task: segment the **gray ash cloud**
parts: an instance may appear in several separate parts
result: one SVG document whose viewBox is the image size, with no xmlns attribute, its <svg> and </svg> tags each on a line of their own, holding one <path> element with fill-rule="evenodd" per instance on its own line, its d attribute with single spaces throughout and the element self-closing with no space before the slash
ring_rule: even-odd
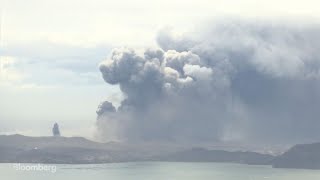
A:
<svg viewBox="0 0 320 180">
<path fill-rule="evenodd" d="M 129 48 L 118 48 L 113 50 L 109 58 L 100 64 L 100 70 L 106 83 L 119 86 L 125 97 L 117 111 L 110 102 L 104 102 L 98 111 L 98 130 L 102 137 L 109 140 L 116 139 L 131 141 L 200 142 L 235 141 L 275 143 L 292 143 L 306 141 L 320 140 L 320 134 L 318 130 L 320 126 L 318 106 L 320 108 L 320 60 L 319 56 L 320 42 L 320 26 L 315 24 L 297 24 L 253 23 L 241 21 L 234 21 L 226 23 L 222 21 L 201 29 L 195 33 L 190 33 L 177 37 L 167 30 L 160 31 L 157 40 L 159 45 L 159 49 L 146 49 L 142 52 Z"/>
</svg>

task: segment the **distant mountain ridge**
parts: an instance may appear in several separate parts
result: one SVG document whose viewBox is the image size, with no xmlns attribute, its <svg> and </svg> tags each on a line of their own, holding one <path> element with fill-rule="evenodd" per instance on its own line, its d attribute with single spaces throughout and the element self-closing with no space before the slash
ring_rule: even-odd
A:
<svg viewBox="0 0 320 180">
<path fill-rule="evenodd" d="M 19 135 L 0 135 L 0 163 L 41 163 L 64 164 L 91 164 L 121 162 L 144 161 L 158 161 L 181 162 L 223 162 L 256 165 L 271 165 L 276 168 L 293 168 L 316 169 L 320 169 L 320 143 L 297 145 L 293 147 L 283 154 L 276 156 L 247 151 L 238 151 L 210 150 L 203 148 L 185 148 L 162 145 L 150 144 L 127 144 L 118 142 L 104 143 L 95 142 L 81 137 L 31 137 Z"/>
<path fill-rule="evenodd" d="M 273 163 L 273 167 L 278 168 L 287 168 L 308 169 L 320 169 L 320 143 L 313 143 L 311 144 L 302 144 L 296 145 L 291 148 L 286 152 L 276 158 Z"/>
<path fill-rule="evenodd" d="M 178 150 L 180 148 L 168 148 L 165 146 L 159 146 L 155 147 L 148 144 L 143 148 L 140 143 L 131 145 L 123 143 L 117 142 L 102 143 L 91 141 L 82 137 L 31 137 L 20 135 L 0 135 L 0 163 L 14 163 L 18 162 L 23 163 L 53 163 L 76 164 L 122 162 L 144 160 L 164 154 L 170 153 Z"/>
<path fill-rule="evenodd" d="M 235 151 L 229 152 L 231 151 L 217 150 L 209 150 L 202 148 L 192 148 L 192 149 L 184 151 L 174 153 L 164 156 L 160 158 L 159 159 L 163 161 L 167 161 L 190 162 L 221 162 L 238 163 L 242 164 L 259 165 L 269 165 L 273 162 L 274 156 L 266 154 L 260 154 L 260 153 L 245 151 L 247 152 L 241 151 Z"/>
</svg>

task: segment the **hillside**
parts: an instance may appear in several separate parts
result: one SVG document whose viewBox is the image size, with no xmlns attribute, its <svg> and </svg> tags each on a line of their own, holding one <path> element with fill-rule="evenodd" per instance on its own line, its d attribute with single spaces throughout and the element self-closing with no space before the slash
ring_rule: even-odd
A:
<svg viewBox="0 0 320 180">
<path fill-rule="evenodd" d="M 245 151 L 247 152 L 239 151 L 233 151 L 213 150 L 209 150 L 202 148 L 194 148 L 192 149 L 180 152 L 173 153 L 163 157 L 159 158 L 160 160 L 165 161 L 191 162 L 221 162 L 238 163 L 242 164 L 261 165 L 267 165 L 271 164 L 273 159 L 274 159 L 274 156 L 265 154 L 260 154 L 260 153 Z"/>
<path fill-rule="evenodd" d="M 8 136 L 0 136 L 0 163 L 58 163 L 71 164 L 94 163 L 128 162 L 131 161 L 172 161 L 195 162 L 228 162 L 250 164 L 269 164 L 273 157 L 274 156 L 261 154 L 253 152 L 247 152 L 235 151 L 235 152 L 219 150 L 208 150 L 200 148 L 188 149 L 170 145 L 152 144 L 148 143 L 132 144 L 116 143 L 118 142 L 108 143 L 101 143 L 95 142 L 79 137 L 30 137 L 19 135 L 12 135 Z"/>
<path fill-rule="evenodd" d="M 273 163 L 273 167 L 278 168 L 288 168 L 309 169 L 320 169 L 320 143 L 315 143 L 313 144 L 306 144 L 296 145 L 283 154 L 279 156 L 275 159 Z"/>
</svg>

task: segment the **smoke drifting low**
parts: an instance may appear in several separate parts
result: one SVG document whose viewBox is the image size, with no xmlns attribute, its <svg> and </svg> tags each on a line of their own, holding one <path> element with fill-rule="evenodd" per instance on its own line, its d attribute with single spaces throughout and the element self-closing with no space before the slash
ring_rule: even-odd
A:
<svg viewBox="0 0 320 180">
<path fill-rule="evenodd" d="M 100 135 L 106 140 L 143 141 L 182 142 L 200 142 L 237 141 L 275 143 L 291 143 L 320 140 L 320 80 L 320 60 L 319 56 L 320 42 L 320 25 L 279 25 L 268 23 L 250 23 L 237 21 L 228 23 L 218 22 L 195 33 L 185 34 L 177 37 L 167 30 L 160 31 L 157 38 L 159 49 L 147 49 L 142 52 L 128 48 L 114 49 L 109 58 L 100 65 L 100 70 L 106 82 L 114 85 L 118 84 L 125 97 L 117 111 L 110 101 L 101 104 L 97 112 L 98 116 L 97 124 Z"/>
</svg>

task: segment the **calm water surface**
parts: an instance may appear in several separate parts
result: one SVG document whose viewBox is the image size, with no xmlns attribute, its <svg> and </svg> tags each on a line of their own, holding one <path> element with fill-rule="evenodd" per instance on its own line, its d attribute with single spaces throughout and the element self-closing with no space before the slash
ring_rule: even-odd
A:
<svg viewBox="0 0 320 180">
<path fill-rule="evenodd" d="M 193 163 L 159 162 L 135 162 L 133 163 L 117 163 L 109 164 L 87 165 L 53 165 L 57 168 L 55 174 L 51 171 L 36 171 L 16 170 L 17 164 L 0 164 L 0 175 L 1 179 L 10 180 L 54 180 L 58 179 L 67 180 L 128 180 L 189 180 L 193 179 L 200 180 L 269 180 L 320 180 L 320 171 L 316 170 L 306 170 L 284 169 L 274 169 L 268 166 L 255 166 L 234 164 L 214 163 Z M 22 164 L 19 166 L 27 166 L 33 164 Z"/>
</svg>

